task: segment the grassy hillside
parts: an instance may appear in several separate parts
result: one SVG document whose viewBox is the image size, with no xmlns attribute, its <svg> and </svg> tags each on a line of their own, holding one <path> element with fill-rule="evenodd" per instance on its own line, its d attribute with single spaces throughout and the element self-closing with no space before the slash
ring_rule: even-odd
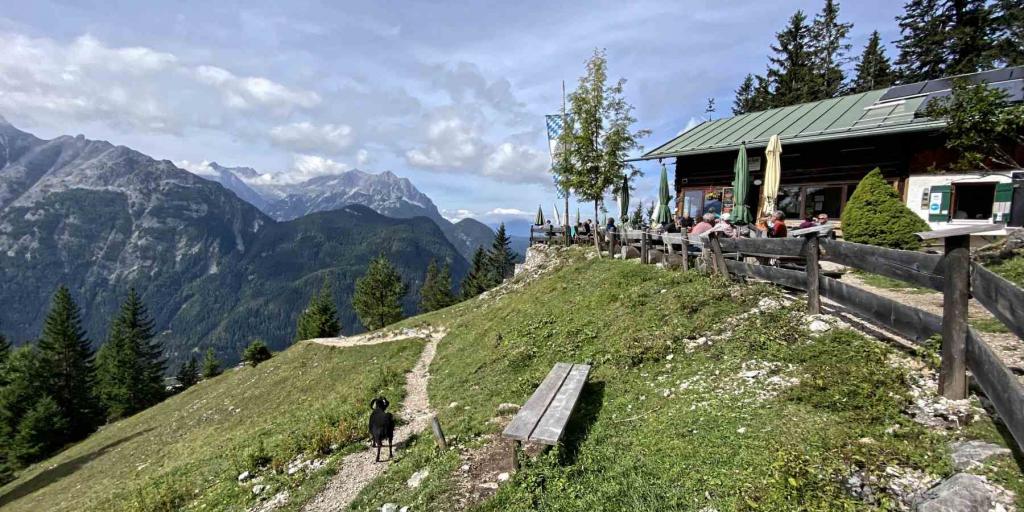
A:
<svg viewBox="0 0 1024 512">
<path fill-rule="evenodd" d="M 108 426 L 86 440 L 29 469 L 0 491 L 0 506 L 6 511 L 159 510 L 244 510 L 255 501 L 249 485 L 239 485 L 236 480 L 241 471 L 254 471 L 263 476 L 269 496 L 286 488 L 299 500 L 315 491 L 333 471 L 332 463 L 307 475 L 303 470 L 291 476 L 255 468 L 266 465 L 281 470 L 299 453 L 311 458 L 336 443 L 338 453 L 353 449 L 365 435 L 365 411 L 372 396 L 381 392 L 397 403 L 403 394 L 404 375 L 414 364 L 423 346 L 419 341 L 410 340 L 383 345 L 340 349 L 310 344 L 299 344 L 256 367 L 229 371 L 219 377 L 204 382 L 140 414 Z"/>
<path fill-rule="evenodd" d="M 733 319 L 778 292 L 763 286 L 741 286 L 694 273 L 669 272 L 629 262 L 579 259 L 576 263 L 509 294 L 486 297 L 408 321 L 447 325 L 449 330 L 431 367 L 430 397 L 458 450 L 439 454 L 428 437 L 411 447 L 388 473 L 365 490 L 352 508 L 371 511 L 387 501 L 411 506 L 412 510 L 450 510 L 466 505 L 482 510 L 833 510 L 886 508 L 893 502 L 884 494 L 874 506 L 853 498 L 843 483 L 856 471 L 892 486 L 900 485 L 893 474 L 947 476 L 952 470 L 948 454 L 949 436 L 922 427 L 902 412 L 910 400 L 907 370 L 889 364 L 895 350 L 839 326 L 816 338 L 806 329 L 801 304 Z M 465 466 L 474 454 L 492 448 L 503 424 L 495 419 L 497 406 L 505 402 L 522 404 L 557 361 L 588 362 L 595 365 L 562 447 L 529 460 L 491 498 L 475 504 L 464 484 Z M 1021 470 L 1006 456 L 989 478 L 1013 489 Z M 981 420 L 969 434 L 1005 443 L 989 420 Z M 410 474 L 427 467 L 428 478 L 416 489 L 405 485 Z M 501 457 L 489 462 L 503 471 Z"/>
</svg>

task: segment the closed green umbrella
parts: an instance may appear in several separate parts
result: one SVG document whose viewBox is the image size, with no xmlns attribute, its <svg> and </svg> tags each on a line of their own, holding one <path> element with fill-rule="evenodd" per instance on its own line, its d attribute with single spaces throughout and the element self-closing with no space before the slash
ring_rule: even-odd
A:
<svg viewBox="0 0 1024 512">
<path fill-rule="evenodd" d="M 753 220 L 750 210 L 747 205 L 747 200 L 750 187 L 750 175 L 748 165 L 745 143 L 742 142 L 735 161 L 734 171 L 733 194 L 733 209 L 731 215 L 732 221 L 736 224 L 750 224 Z"/>
<path fill-rule="evenodd" d="M 541 206 L 538 206 L 538 209 L 537 214 L 535 220 L 535 225 L 543 225 L 545 221 L 544 222 L 544 217 L 543 215 Z"/>
<path fill-rule="evenodd" d="M 619 197 L 620 215 L 620 223 L 624 226 L 628 224 L 629 218 L 629 185 L 628 178 L 624 175 Z"/>
<path fill-rule="evenodd" d="M 671 222 L 671 216 L 669 208 L 669 203 L 670 199 L 667 170 L 663 162 L 662 166 L 659 190 L 659 203 L 656 222 L 664 225 Z"/>
</svg>

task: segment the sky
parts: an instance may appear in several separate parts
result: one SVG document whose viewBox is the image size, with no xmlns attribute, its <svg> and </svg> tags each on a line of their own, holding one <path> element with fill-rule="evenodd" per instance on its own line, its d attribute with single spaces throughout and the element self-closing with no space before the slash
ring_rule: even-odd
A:
<svg viewBox="0 0 1024 512">
<path fill-rule="evenodd" d="M 635 107 L 636 127 L 653 130 L 642 145 L 652 149 L 704 119 L 708 97 L 715 100 L 714 118 L 728 117 L 735 89 L 747 73 L 763 73 L 773 38 L 794 11 L 818 12 L 823 1 L 714 0 L 605 2 L 541 1 L 351 2 L 111 1 L 0 0 L 0 115 L 16 126 L 44 138 L 78 134 L 127 146 L 193 170 L 212 160 L 227 166 L 250 166 L 283 183 L 356 168 L 375 173 L 388 170 L 410 179 L 452 220 L 470 216 L 486 222 L 532 218 L 540 204 L 548 217 L 560 200 L 552 184 L 544 115 L 560 112 L 563 80 L 571 92 L 595 47 L 607 50 L 610 78 L 626 78 L 625 96 Z M 895 58 L 892 42 L 900 37 L 894 19 L 903 10 L 900 0 L 840 1 L 842 20 L 855 23 L 849 39 L 857 55 L 873 30 L 878 30 Z M 648 204 L 657 196 L 658 162 L 643 163 L 633 199 Z M 593 205 L 580 205 L 584 219 L 592 215 Z"/>
</svg>

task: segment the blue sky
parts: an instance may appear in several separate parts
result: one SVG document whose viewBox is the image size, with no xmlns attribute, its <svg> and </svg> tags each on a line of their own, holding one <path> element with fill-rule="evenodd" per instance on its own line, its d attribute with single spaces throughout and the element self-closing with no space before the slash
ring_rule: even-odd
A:
<svg viewBox="0 0 1024 512">
<path fill-rule="evenodd" d="M 450 218 L 471 215 L 488 222 L 533 213 L 540 203 L 548 214 L 557 198 L 547 173 L 549 160 L 543 115 L 559 111 L 563 79 L 571 90 L 595 46 L 607 49 L 611 77 L 627 77 L 626 96 L 636 107 L 637 127 L 654 130 L 643 143 L 651 149 L 702 118 L 707 98 L 715 97 L 718 117 L 728 116 L 734 90 L 747 72 L 763 72 L 774 35 L 797 8 L 814 15 L 822 1 L 767 2 L 746 0 L 599 2 L 264 2 L 62 2 L 35 0 L 31 2 L 5 1 L 0 13 L 0 114 L 17 126 L 45 138 L 76 133 L 133 147 L 193 169 L 206 161 L 255 167 L 274 181 L 288 181 L 355 168 L 371 171 L 389 170 L 413 180 Z M 894 17 L 903 10 L 900 0 L 841 1 L 842 18 L 855 24 L 850 37 L 856 55 L 872 30 L 879 29 L 894 58 L 892 43 L 899 36 Z M 656 195 L 657 163 L 647 163 L 633 198 L 648 201 Z"/>
</svg>

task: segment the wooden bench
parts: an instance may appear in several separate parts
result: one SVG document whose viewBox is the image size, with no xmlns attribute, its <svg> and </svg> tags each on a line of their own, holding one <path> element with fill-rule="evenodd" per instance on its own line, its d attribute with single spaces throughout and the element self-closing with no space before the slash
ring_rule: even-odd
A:
<svg viewBox="0 0 1024 512">
<path fill-rule="evenodd" d="M 590 365 L 582 364 L 557 363 L 505 429 L 502 436 L 513 441 L 512 452 L 513 465 L 518 469 L 518 451 L 524 441 L 550 445 L 557 445 L 563 434 L 569 419 L 578 401 L 591 368 Z"/>
</svg>

